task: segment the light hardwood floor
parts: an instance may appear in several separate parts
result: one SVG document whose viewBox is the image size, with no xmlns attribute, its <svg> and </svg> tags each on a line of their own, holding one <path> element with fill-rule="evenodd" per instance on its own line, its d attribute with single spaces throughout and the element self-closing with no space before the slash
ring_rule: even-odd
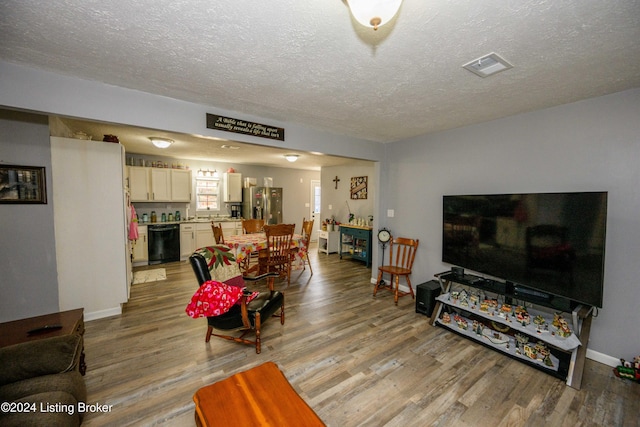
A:
<svg viewBox="0 0 640 427">
<path fill-rule="evenodd" d="M 167 425 L 172 426 L 194 426 L 193 394 L 199 388 L 267 361 L 274 361 L 303 398 L 329 426 L 640 426 L 640 385 L 614 377 L 611 367 L 587 360 L 582 389 L 578 391 L 566 386 L 562 381 L 437 327 L 429 327 L 427 317 L 415 313 L 414 301 L 409 296 L 401 298 L 398 307 L 393 304 L 393 295 L 385 291 L 372 298 L 371 271 L 355 260 L 339 260 L 338 254 L 317 255 L 312 251 L 313 277 L 308 270 L 293 272 L 291 285 L 286 290 L 286 322 L 283 326 L 274 318 L 264 324 L 262 354 L 256 355 L 254 348 L 213 337 L 208 345 L 204 341 L 206 320 L 188 318 L 183 309 L 198 286 L 187 262 L 166 264 L 167 280 L 132 286 L 131 299 L 120 316 L 87 322 L 85 337 L 88 402 L 112 405 L 111 412 L 86 415 L 85 426 Z M 276 286 L 285 290 L 286 282 Z"/>
</svg>

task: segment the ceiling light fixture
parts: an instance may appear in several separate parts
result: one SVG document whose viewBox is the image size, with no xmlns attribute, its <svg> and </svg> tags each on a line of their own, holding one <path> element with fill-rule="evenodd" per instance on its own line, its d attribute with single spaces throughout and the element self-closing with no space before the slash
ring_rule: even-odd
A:
<svg viewBox="0 0 640 427">
<path fill-rule="evenodd" d="M 396 14 L 401 6 L 402 0 L 346 0 L 352 15 L 360 24 L 377 30 L 379 26 L 383 25 L 390 21 Z"/>
<path fill-rule="evenodd" d="M 491 53 L 480 58 L 474 60 L 464 65 L 462 67 L 483 78 L 511 68 L 514 67 L 504 59 L 495 53 Z"/>
<path fill-rule="evenodd" d="M 291 162 L 295 162 L 299 157 L 299 155 L 295 154 L 287 154 L 283 156 L 285 157 L 287 161 Z"/>
<path fill-rule="evenodd" d="M 173 144 L 174 140 L 166 138 L 156 137 L 151 137 L 149 138 L 155 147 L 159 148 L 163 148 L 161 149 L 167 148 L 172 144 Z"/>
<path fill-rule="evenodd" d="M 199 169 L 197 173 L 198 177 L 210 177 L 217 178 L 220 176 L 215 168 L 213 172 L 208 169 L 204 170 L 203 169 Z"/>
</svg>

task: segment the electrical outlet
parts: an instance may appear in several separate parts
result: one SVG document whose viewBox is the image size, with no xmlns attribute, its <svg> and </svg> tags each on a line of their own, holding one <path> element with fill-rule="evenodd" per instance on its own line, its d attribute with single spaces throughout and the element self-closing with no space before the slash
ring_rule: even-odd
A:
<svg viewBox="0 0 640 427">
<path fill-rule="evenodd" d="M 394 210 L 392 209 L 388 209 L 387 212 L 387 217 L 392 218 L 394 217 Z"/>
</svg>

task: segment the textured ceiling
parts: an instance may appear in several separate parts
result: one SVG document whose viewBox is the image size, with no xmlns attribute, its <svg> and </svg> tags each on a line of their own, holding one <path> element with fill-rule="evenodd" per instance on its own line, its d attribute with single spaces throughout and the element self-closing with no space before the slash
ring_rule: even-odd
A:
<svg viewBox="0 0 640 427">
<path fill-rule="evenodd" d="M 610 93 L 640 86 L 640 2 L 636 0 L 405 0 L 395 20 L 375 32 L 355 23 L 342 0 L 291 1 L 219 0 L 1 0 L 0 5 L 0 56 L 3 60 L 238 112 L 301 125 L 378 142 L 390 142 Z M 494 51 L 512 63 L 514 68 L 485 79 L 464 70 L 461 65 Z"/>
</svg>

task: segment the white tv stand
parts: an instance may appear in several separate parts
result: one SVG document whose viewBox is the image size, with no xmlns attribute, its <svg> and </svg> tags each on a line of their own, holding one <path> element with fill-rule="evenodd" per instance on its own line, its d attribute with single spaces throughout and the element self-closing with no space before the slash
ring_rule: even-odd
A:
<svg viewBox="0 0 640 427">
<path fill-rule="evenodd" d="M 468 274 L 456 275 L 450 272 L 435 274 L 440 282 L 442 293 L 437 299 L 430 322 L 432 326 L 440 326 L 563 380 L 572 388 L 580 390 L 592 317 L 593 307 L 585 306 L 565 299 L 545 300 L 543 294 L 533 291 L 529 293 L 515 292 L 513 285 L 495 281 Z M 571 330 L 571 334 L 565 337 L 552 325 L 554 314 L 561 312 Z M 517 306 L 526 308 L 531 321 L 524 324 L 518 320 L 514 311 Z M 532 353 L 537 342 L 543 343 L 548 356 L 543 358 Z M 539 325 L 532 320 L 537 316 L 545 321 Z M 490 301 L 488 309 L 485 301 Z M 527 344 L 522 344 L 523 340 L 528 340 Z"/>
</svg>

